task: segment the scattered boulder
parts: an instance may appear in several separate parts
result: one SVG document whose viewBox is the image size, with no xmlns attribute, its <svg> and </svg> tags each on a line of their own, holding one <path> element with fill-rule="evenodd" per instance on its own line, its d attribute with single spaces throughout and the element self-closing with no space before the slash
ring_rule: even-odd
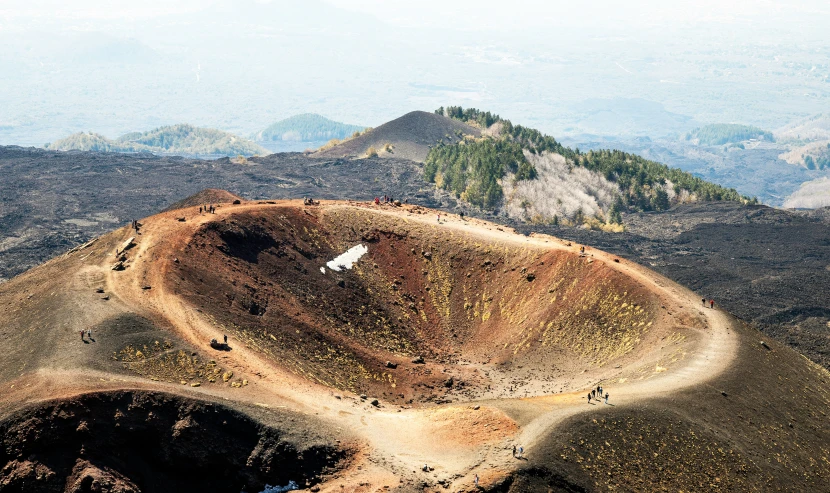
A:
<svg viewBox="0 0 830 493">
<path fill-rule="evenodd" d="M 454 382 L 454 377 L 450 377 L 444 381 L 444 385 L 446 388 L 450 388 L 453 386 Z"/>
<path fill-rule="evenodd" d="M 179 222 L 185 222 L 186 220 L 186 218 L 184 217 L 178 217 L 177 220 Z"/>
<path fill-rule="evenodd" d="M 119 248 L 116 249 L 116 255 L 120 254 L 121 253 L 134 246 L 134 243 L 135 237 L 131 237 L 121 244 Z"/>
<path fill-rule="evenodd" d="M 234 199 L 232 203 L 233 205 L 237 205 L 241 204 L 241 201 L 238 199 Z"/>
<path fill-rule="evenodd" d="M 379 403 L 378 399 L 373 399 L 370 403 L 371 405 L 375 407 L 379 407 Z"/>
<path fill-rule="evenodd" d="M 529 283 L 530 282 L 534 281 L 536 277 L 535 274 L 531 273 L 529 273 L 526 275 L 526 279 Z"/>
<path fill-rule="evenodd" d="M 412 363 L 419 364 L 424 364 L 425 362 L 423 356 L 419 356 L 421 355 L 418 356 L 412 360 Z"/>
<path fill-rule="evenodd" d="M 771 350 L 770 346 L 764 341 L 760 341 L 761 346 L 768 350 Z"/>
<path fill-rule="evenodd" d="M 390 361 L 386 361 L 385 366 L 387 367 L 385 368 L 395 369 L 398 367 L 397 363 L 394 363 Z"/>
<path fill-rule="evenodd" d="M 122 271 L 126 268 L 123 261 L 117 261 L 111 268 L 111 270 L 116 271 Z"/>
</svg>

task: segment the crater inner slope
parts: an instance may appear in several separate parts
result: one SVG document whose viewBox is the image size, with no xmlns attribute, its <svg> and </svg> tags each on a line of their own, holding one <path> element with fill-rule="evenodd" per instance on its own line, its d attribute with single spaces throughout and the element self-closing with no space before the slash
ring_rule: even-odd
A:
<svg viewBox="0 0 830 493">
<path fill-rule="evenodd" d="M 426 211 L 414 206 L 389 214 L 378 209 L 337 204 L 303 208 L 289 203 L 262 208 L 240 207 L 199 225 L 179 251 L 165 279 L 169 289 L 210 318 L 219 330 L 261 353 L 274 364 L 311 381 L 345 391 L 374 395 L 390 402 L 410 404 L 557 393 L 581 388 L 599 379 L 620 376 L 624 367 L 635 379 L 683 358 L 689 344 L 695 344 L 695 329 L 705 328 L 704 318 L 688 307 L 669 312 L 658 295 L 608 261 L 554 239 L 526 242 L 497 228 L 490 236 L 472 223 L 425 220 Z M 368 250 L 351 268 L 331 269 L 326 264 L 359 244 Z"/>
</svg>

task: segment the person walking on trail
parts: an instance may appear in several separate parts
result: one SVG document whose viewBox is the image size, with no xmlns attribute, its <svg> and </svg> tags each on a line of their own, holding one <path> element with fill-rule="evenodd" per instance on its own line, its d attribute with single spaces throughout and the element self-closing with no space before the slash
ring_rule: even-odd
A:
<svg viewBox="0 0 830 493">
<path fill-rule="evenodd" d="M 521 458 L 523 457 L 523 450 L 524 452 L 523 446 L 519 446 L 518 451 L 518 457 Z"/>
<path fill-rule="evenodd" d="M 608 404 L 609 395 L 607 392 L 604 396 L 604 400 L 605 404 Z"/>
<path fill-rule="evenodd" d="M 703 298 L 702 301 L 703 306 L 706 307 L 707 303 L 706 298 Z"/>
<path fill-rule="evenodd" d="M 710 309 L 713 309 L 714 307 L 714 303 L 715 303 L 713 299 L 710 299 L 709 304 L 710 302 Z"/>
<path fill-rule="evenodd" d="M 81 339 L 82 341 L 86 340 L 84 338 L 84 330 L 80 330 Z"/>
<path fill-rule="evenodd" d="M 586 247 L 582 246 L 580 248 L 580 253 L 583 254 L 585 253 L 585 248 Z"/>
<path fill-rule="evenodd" d="M 441 217 L 440 212 L 437 216 L 437 222 L 440 223 L 440 219 Z"/>
<path fill-rule="evenodd" d="M 588 401 L 589 405 L 591 403 L 591 399 L 592 397 L 590 391 L 587 396 Z"/>
<path fill-rule="evenodd" d="M 87 331 L 87 335 L 88 339 L 92 340 L 92 336 L 91 329 L 88 329 Z"/>
<path fill-rule="evenodd" d="M 224 343 L 227 344 L 228 339 L 227 335 L 224 335 Z"/>
<path fill-rule="evenodd" d="M 479 485 L 479 477 L 476 473 L 475 475 L 474 482 L 475 487 L 478 487 Z"/>
</svg>

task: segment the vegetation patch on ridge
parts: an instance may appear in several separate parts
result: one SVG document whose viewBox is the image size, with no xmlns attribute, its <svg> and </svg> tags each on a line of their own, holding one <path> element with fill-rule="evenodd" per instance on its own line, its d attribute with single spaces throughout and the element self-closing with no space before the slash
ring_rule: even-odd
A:
<svg viewBox="0 0 830 493">
<path fill-rule="evenodd" d="M 99 134 L 82 132 L 76 133 L 50 144 L 45 145 L 46 149 L 63 151 L 74 150 L 100 152 L 122 152 L 126 153 L 145 152 L 167 154 L 179 154 L 199 156 L 216 155 L 232 156 L 241 155 L 246 156 L 268 154 L 268 151 L 249 140 L 224 131 L 208 128 L 201 128 L 188 124 L 179 124 L 161 127 L 145 132 L 132 132 L 121 136 L 113 140 Z"/>
<path fill-rule="evenodd" d="M 710 124 L 695 129 L 685 135 L 685 141 L 697 140 L 700 145 L 721 145 L 746 141 L 751 139 L 764 140 L 773 142 L 774 138 L 772 133 L 751 125 L 735 124 Z"/>
<path fill-rule="evenodd" d="M 425 163 L 424 174 L 426 180 L 468 202 L 479 207 L 493 209 L 503 205 L 509 215 L 523 220 L 582 225 L 620 224 L 622 211 L 664 211 L 676 203 L 692 201 L 727 201 L 754 203 L 758 201 L 741 195 L 736 191 L 703 180 L 683 171 L 625 152 L 614 150 L 591 151 L 584 153 L 564 146 L 553 138 L 537 130 L 513 124 L 497 115 L 475 109 L 452 106 L 439 108 L 436 113 L 483 128 L 485 136 L 477 139 L 467 138 L 457 143 L 439 143 L 431 149 Z M 561 184 L 571 182 L 566 191 Z"/>
<path fill-rule="evenodd" d="M 367 127 L 356 125 L 346 124 L 334 121 L 317 114 L 305 113 L 290 117 L 275 123 L 253 136 L 256 141 L 319 141 L 335 139 L 342 140 L 351 136 L 356 132 L 361 132 Z"/>
</svg>

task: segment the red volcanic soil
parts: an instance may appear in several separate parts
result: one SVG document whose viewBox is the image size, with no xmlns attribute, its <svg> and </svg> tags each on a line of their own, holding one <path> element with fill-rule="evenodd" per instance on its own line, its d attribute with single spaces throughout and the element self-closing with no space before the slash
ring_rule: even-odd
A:
<svg viewBox="0 0 830 493">
<path fill-rule="evenodd" d="M 643 268 L 599 251 L 546 236 L 523 236 L 484 221 L 467 220 L 418 207 L 329 202 L 305 207 L 300 201 L 224 203 L 212 215 L 189 206 L 140 220 L 139 231 L 124 227 L 0 285 L 0 333 L 7 343 L 0 355 L 0 489 L 11 491 L 165 491 L 251 491 L 292 480 L 310 491 L 641 491 L 764 490 L 821 491 L 830 479 L 827 418 L 830 374 L 797 354 L 759 335 L 720 310 L 701 307 L 699 296 Z M 351 267 L 334 271 L 327 263 L 359 244 L 367 250 Z M 609 403 L 586 400 L 587 393 L 601 384 L 611 395 Z M 208 341 L 228 336 L 228 347 L 211 347 Z M 512 456 L 513 446 L 524 447 L 526 461 Z"/>
<path fill-rule="evenodd" d="M 487 243 L 449 228 L 348 207 L 307 208 L 283 206 L 240 212 L 200 226 L 181 253 L 169 279 L 172 290 L 217 321 L 230 334 L 263 352 L 274 364 L 319 383 L 359 394 L 370 394 L 395 403 L 439 402 L 514 395 L 524 386 L 563 389 L 575 385 L 573 369 L 607 370 L 645 349 L 662 332 L 654 328 L 660 303 L 642 285 L 602 263 L 561 250 L 548 250 L 496 241 Z M 335 272 L 325 264 L 355 245 L 366 245 L 368 252 L 353 269 Z M 421 356 L 426 364 L 412 363 Z"/>
</svg>

